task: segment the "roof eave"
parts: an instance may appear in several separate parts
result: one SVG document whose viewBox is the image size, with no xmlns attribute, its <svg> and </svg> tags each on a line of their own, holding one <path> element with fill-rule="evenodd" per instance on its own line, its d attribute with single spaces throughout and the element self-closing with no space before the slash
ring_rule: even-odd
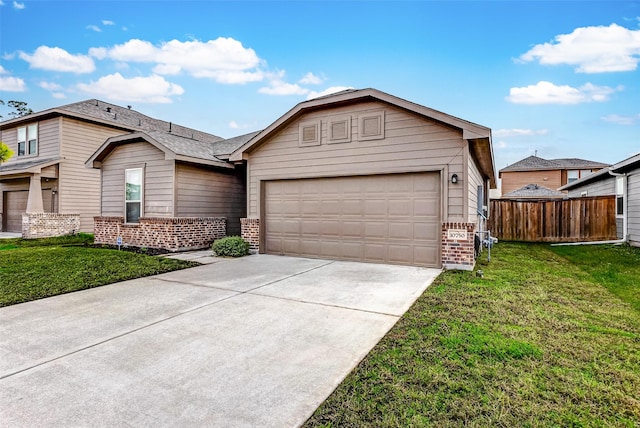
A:
<svg viewBox="0 0 640 428">
<path fill-rule="evenodd" d="M 234 165 L 223 160 L 218 160 L 206 159 L 195 157 L 183 155 L 176 155 L 175 158 L 176 161 L 186 162 L 196 164 L 212 166 L 228 169 L 234 169 L 235 167 Z"/>
<path fill-rule="evenodd" d="M 491 130 L 488 128 L 409 101 L 394 96 L 374 89 L 369 88 L 355 91 L 339 93 L 333 96 L 322 97 L 302 102 L 295 106 L 261 132 L 233 152 L 230 156 L 230 161 L 240 161 L 247 158 L 243 155 L 262 142 L 273 133 L 305 112 L 341 104 L 362 102 L 367 99 L 378 100 L 404 109 L 462 130 L 464 139 L 480 139 L 487 138 L 490 146 Z M 493 165 L 493 152 L 491 156 L 492 172 L 492 182 L 495 186 L 495 169 Z"/>
</svg>

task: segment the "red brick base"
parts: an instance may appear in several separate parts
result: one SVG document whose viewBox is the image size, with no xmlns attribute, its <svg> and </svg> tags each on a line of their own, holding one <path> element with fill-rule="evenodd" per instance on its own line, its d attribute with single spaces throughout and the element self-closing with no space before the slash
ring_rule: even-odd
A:
<svg viewBox="0 0 640 428">
<path fill-rule="evenodd" d="M 443 223 L 442 228 L 442 264 L 444 269 L 461 270 L 473 270 L 475 265 L 474 241 L 475 229 L 475 223 L 457 222 L 451 223 Z"/>
<path fill-rule="evenodd" d="M 165 249 L 171 251 L 183 251 L 210 247 L 213 241 L 226 236 L 226 218 L 216 218 L 212 217 L 202 218 L 140 218 L 138 224 L 124 224 L 124 217 L 94 217 L 94 243 L 103 244 L 117 245 L 117 238 L 122 237 L 122 244 L 130 246 Z"/>
<path fill-rule="evenodd" d="M 251 250 L 259 251 L 260 237 L 260 219 L 254 218 L 241 218 L 241 236 L 245 241 L 249 243 Z"/>
</svg>

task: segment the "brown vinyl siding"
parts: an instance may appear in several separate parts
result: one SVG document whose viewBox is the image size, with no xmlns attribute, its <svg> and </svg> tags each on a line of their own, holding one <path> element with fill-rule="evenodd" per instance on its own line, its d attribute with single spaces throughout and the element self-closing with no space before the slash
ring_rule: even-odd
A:
<svg viewBox="0 0 640 428">
<path fill-rule="evenodd" d="M 93 217 L 100 214 L 100 170 L 86 168 L 84 163 L 107 138 L 122 134 L 123 131 L 92 124 L 69 118 L 61 118 L 62 122 L 61 129 L 61 144 L 60 155 L 64 158 L 59 167 L 59 212 L 64 213 L 80 213 L 80 230 L 84 232 L 93 232 Z"/>
<path fill-rule="evenodd" d="M 545 171 L 525 171 L 503 172 L 501 174 L 501 191 L 502 195 L 506 194 L 519 189 L 529 184 L 537 184 L 550 189 L 555 190 L 562 186 L 561 175 L 562 175 L 560 170 L 549 170 Z"/>
<path fill-rule="evenodd" d="M 630 173 L 627 177 L 627 224 L 629 239 L 630 243 L 637 246 L 640 246 L 640 168 L 635 171 Z"/>
<path fill-rule="evenodd" d="M 258 183 L 262 180 L 360 175 L 446 170 L 449 176 L 454 173 L 463 176 L 464 149 L 466 144 L 460 131 L 383 103 L 367 102 L 352 106 L 340 107 L 308 113 L 288 125 L 250 154 L 250 181 L 248 185 L 248 215 L 256 218 L 260 215 Z M 384 110 L 385 128 L 385 139 L 358 141 L 358 117 L 361 113 Z M 351 142 L 331 144 L 326 144 L 327 118 L 336 115 L 351 115 Z M 307 147 L 299 147 L 299 121 L 322 120 L 321 135 L 322 145 Z M 462 186 L 448 184 L 448 220 L 464 220 L 464 192 Z"/>
<path fill-rule="evenodd" d="M 125 169 L 144 167 L 144 183 L 143 187 L 144 207 L 143 216 L 150 217 L 172 217 L 174 213 L 173 209 L 174 203 L 173 192 L 174 170 L 174 160 L 165 160 L 164 153 L 150 144 L 141 142 L 126 144 L 118 147 L 103 161 L 102 174 L 101 216 L 124 216 L 124 181 Z"/>
<path fill-rule="evenodd" d="M 1 139 L 14 153 L 7 163 L 13 162 L 29 158 L 52 158 L 60 155 L 59 145 L 60 127 L 60 118 L 56 118 L 40 121 L 29 122 L 19 126 L 2 130 L 0 134 Z M 33 123 L 38 123 L 38 151 L 36 156 L 18 156 L 17 129 L 21 127 L 28 126 Z"/>
<path fill-rule="evenodd" d="M 246 210 L 246 203 L 243 171 L 223 171 L 180 163 L 176 164 L 176 217 L 227 217 L 227 235 L 240 235 L 240 218 L 245 216 Z"/>
</svg>

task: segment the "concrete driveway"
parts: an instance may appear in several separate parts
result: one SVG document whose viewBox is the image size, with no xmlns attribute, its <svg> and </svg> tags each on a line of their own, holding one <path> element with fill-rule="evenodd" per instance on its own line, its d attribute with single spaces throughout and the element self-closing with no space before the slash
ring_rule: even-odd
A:
<svg viewBox="0 0 640 428">
<path fill-rule="evenodd" d="M 134 280 L 0 309 L 0 425 L 5 426 L 153 426 L 288 427 L 302 424 L 432 282 L 441 271 L 432 269 L 261 255 L 254 255 L 147 278 Z"/>
</svg>

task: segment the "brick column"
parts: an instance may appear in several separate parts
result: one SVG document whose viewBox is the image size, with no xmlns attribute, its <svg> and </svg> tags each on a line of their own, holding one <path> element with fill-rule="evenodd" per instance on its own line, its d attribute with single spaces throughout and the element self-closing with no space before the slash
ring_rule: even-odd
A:
<svg viewBox="0 0 640 428">
<path fill-rule="evenodd" d="M 442 264 L 445 269 L 458 270 L 473 270 L 475 265 L 474 241 L 475 229 L 475 223 L 459 222 L 442 223 Z"/>
<path fill-rule="evenodd" d="M 251 250 L 259 251 L 260 241 L 260 219 L 254 218 L 241 218 L 241 236 L 249 245 Z"/>
</svg>

